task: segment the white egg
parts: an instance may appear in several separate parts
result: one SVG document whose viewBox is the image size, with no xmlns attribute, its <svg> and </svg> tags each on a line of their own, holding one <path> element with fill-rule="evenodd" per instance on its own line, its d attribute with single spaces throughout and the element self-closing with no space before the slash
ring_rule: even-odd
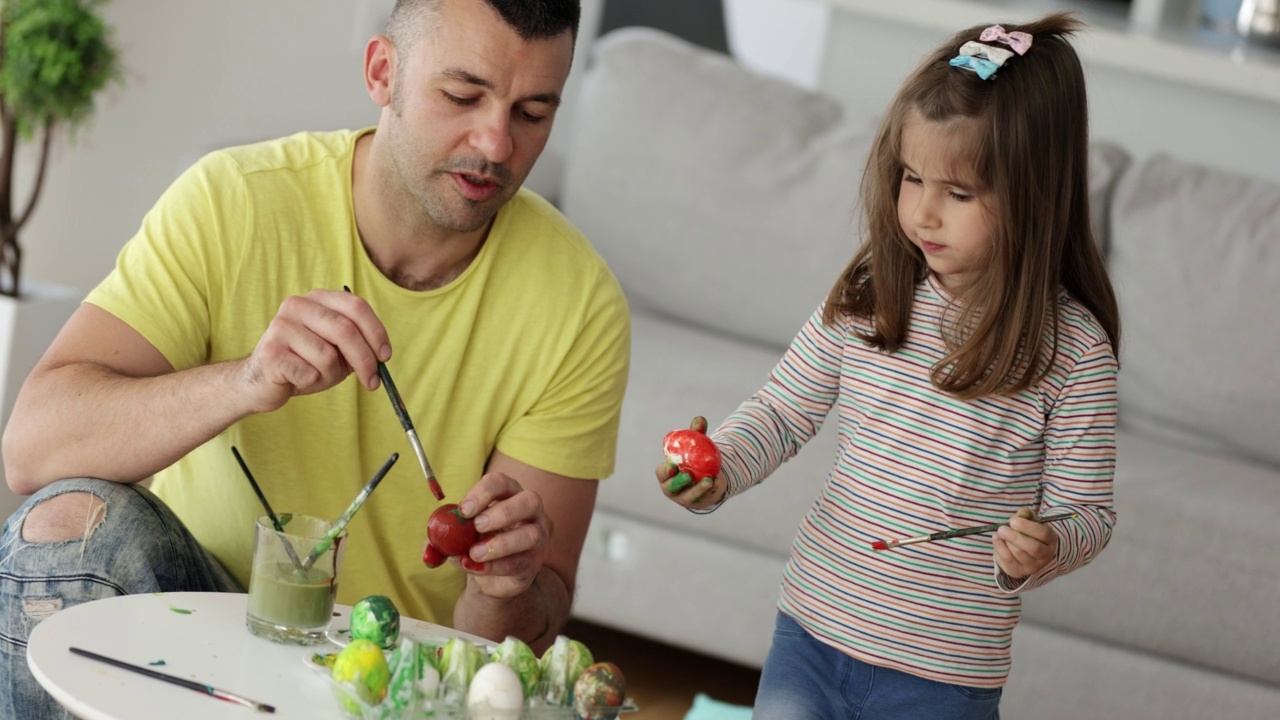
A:
<svg viewBox="0 0 1280 720">
<path fill-rule="evenodd" d="M 500 663 L 490 663 L 481 667 L 472 678 L 467 695 L 467 706 L 471 720 L 511 720 L 518 717 L 522 708 L 524 699 L 520 678 L 512 668 Z"/>
</svg>

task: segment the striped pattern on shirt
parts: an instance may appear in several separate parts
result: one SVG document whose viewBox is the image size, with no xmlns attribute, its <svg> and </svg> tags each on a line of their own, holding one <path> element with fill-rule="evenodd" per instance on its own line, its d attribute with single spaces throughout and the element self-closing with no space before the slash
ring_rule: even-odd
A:
<svg viewBox="0 0 1280 720">
<path fill-rule="evenodd" d="M 805 325 L 763 387 L 712 434 L 722 453 L 729 497 L 759 483 L 817 433 L 832 407 L 838 408 L 838 451 L 821 493 L 800 523 L 784 575 L 779 607 L 821 641 L 869 663 L 952 684 L 980 687 L 1002 687 L 1011 666 L 1011 636 L 1020 614 L 1020 593 L 1089 563 L 1107 543 L 1115 521 L 1112 494 L 1115 461 L 1116 359 L 1107 337 L 1090 313 L 1064 293 L 1060 306 L 1058 350 L 1048 376 L 1025 391 L 964 402 L 931 385 L 930 370 L 946 353 L 941 329 L 949 298 L 931 276 L 917 287 L 907 338 L 900 350 L 885 354 L 856 337 L 857 320 L 846 320 L 833 327 L 823 325 L 821 307 Z M 907 546 L 879 554 L 870 550 L 871 542 L 1005 520 L 1020 507 L 1034 507 L 1042 516 L 1075 510 L 1079 517 L 1049 525 L 1060 538 L 1058 557 L 1017 587 L 995 565 L 991 533 Z"/>
</svg>

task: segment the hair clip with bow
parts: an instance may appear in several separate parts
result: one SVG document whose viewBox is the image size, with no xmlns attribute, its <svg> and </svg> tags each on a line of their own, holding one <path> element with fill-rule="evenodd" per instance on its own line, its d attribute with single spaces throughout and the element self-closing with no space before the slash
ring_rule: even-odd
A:
<svg viewBox="0 0 1280 720">
<path fill-rule="evenodd" d="M 989 80 L 998 70 L 1000 66 L 988 59 L 970 55 L 958 55 L 950 60 L 950 66 L 969 70 L 974 72 L 983 80 Z"/>
<path fill-rule="evenodd" d="M 1014 53 L 1010 50 L 981 43 L 974 41 L 967 41 L 959 48 L 959 54 L 965 56 L 975 56 L 989 60 L 998 66 L 1003 66 L 1006 61 L 1013 57 Z"/>
<path fill-rule="evenodd" d="M 1007 32 L 1001 25 L 993 25 L 983 30 L 979 38 L 982 42 L 1000 42 L 1007 45 L 1020 55 L 1024 55 L 1030 48 L 1033 42 L 1033 36 L 1028 33 L 1019 31 Z"/>
</svg>

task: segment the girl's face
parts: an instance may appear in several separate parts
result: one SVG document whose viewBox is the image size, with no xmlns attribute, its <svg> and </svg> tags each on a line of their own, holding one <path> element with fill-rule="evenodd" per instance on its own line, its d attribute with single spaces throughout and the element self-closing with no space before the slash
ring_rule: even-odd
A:
<svg viewBox="0 0 1280 720">
<path fill-rule="evenodd" d="M 972 128 L 966 120 L 930 122 L 913 113 L 903 128 L 901 161 L 903 174 L 897 204 L 899 223 L 904 233 L 923 253 L 929 267 L 946 289 L 956 291 L 970 274 L 979 271 L 991 245 L 994 225 L 990 193 L 977 178 L 969 163 L 967 150 Z"/>
</svg>

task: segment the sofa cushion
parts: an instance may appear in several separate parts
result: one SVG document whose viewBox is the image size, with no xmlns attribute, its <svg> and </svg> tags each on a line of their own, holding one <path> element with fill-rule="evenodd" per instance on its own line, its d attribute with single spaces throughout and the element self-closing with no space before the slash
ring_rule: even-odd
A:
<svg viewBox="0 0 1280 720">
<path fill-rule="evenodd" d="M 1121 425 L 1150 436 L 1226 453 L 1241 454 L 1280 466 L 1280 361 L 1280 315 L 1272 308 L 1280 283 L 1280 185 L 1157 156 L 1136 165 L 1119 183 L 1113 203 L 1110 266 L 1120 303 L 1124 332 L 1119 383 Z"/>
<path fill-rule="evenodd" d="M 651 29 L 627 27 L 600 39 L 580 97 L 561 197 L 562 207 L 611 265 L 633 305 L 777 347 L 786 345 L 822 300 L 858 246 L 857 193 L 878 117 L 853 111 L 830 96 L 743 69 L 728 58 Z M 1129 156 L 1117 145 L 1099 141 L 1092 147 L 1090 187 L 1097 239 L 1105 243 L 1107 199 Z"/>
<path fill-rule="evenodd" d="M 822 300 L 855 249 L 854 211 L 857 191 L 874 127 L 870 117 L 849 117 L 836 100 L 777 79 L 747 72 L 728 58 L 653 30 L 627 27 L 600 39 L 578 103 L 561 201 L 564 210 L 611 265 L 633 304 L 777 347 L 787 344 Z"/>
<path fill-rule="evenodd" d="M 1024 619 L 1196 664 L 1280 684 L 1280 661 L 1275 634 L 1280 625 L 1280 565 L 1270 553 L 1280 545 L 1280 525 L 1275 522 L 1275 510 L 1280 507 L 1280 473 L 1262 466 L 1179 448 L 1122 431 L 1118 437 L 1116 500 L 1118 522 L 1109 546 L 1092 565 L 1024 596 Z"/>
<path fill-rule="evenodd" d="M 1096 242 L 1100 245 L 1105 253 L 1109 250 L 1109 225 L 1110 209 L 1115 187 L 1131 161 L 1130 155 L 1119 145 L 1103 140 L 1098 140 L 1091 143 L 1089 159 L 1089 177 L 1090 215 Z"/>
</svg>

